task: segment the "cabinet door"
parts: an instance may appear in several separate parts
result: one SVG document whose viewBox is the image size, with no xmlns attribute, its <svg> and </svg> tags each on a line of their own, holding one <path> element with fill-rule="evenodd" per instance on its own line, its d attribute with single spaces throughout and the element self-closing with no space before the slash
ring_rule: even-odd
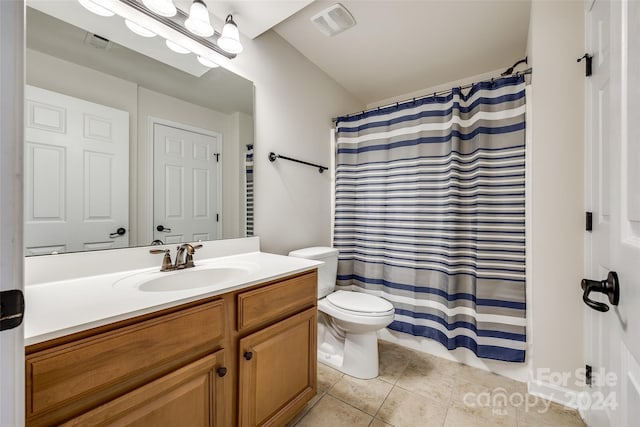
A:
<svg viewBox="0 0 640 427">
<path fill-rule="evenodd" d="M 224 412 L 223 381 L 227 378 L 223 352 L 220 350 L 126 394 L 69 421 L 62 425 L 69 426 L 87 425 L 96 426 L 170 426 L 223 426 Z"/>
<path fill-rule="evenodd" d="M 314 307 L 241 339 L 239 347 L 239 425 L 244 426 L 257 426 L 282 425 L 296 414 L 316 393 L 317 384 L 316 380 L 317 358 L 316 347 L 317 313 Z"/>
</svg>

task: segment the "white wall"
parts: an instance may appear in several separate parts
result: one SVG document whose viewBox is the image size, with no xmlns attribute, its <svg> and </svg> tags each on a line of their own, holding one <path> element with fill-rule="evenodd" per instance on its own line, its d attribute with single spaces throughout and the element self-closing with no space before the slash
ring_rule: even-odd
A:
<svg viewBox="0 0 640 427">
<path fill-rule="evenodd" d="M 549 369 L 554 372 L 574 373 L 577 368 L 584 367 L 583 322 L 583 304 L 581 298 L 580 281 L 584 271 L 584 82 L 584 63 L 576 64 L 576 59 L 584 54 L 584 3 L 577 1 L 553 1 L 533 0 L 530 24 L 529 56 L 533 71 L 533 127 L 532 161 L 529 168 L 532 180 L 532 191 L 530 195 L 532 222 L 532 263 L 531 267 L 533 342 L 532 366 L 534 375 L 538 369 Z M 574 379 L 568 384 L 573 387 Z"/>
<path fill-rule="evenodd" d="M 270 163 L 267 157 L 270 151 L 327 166 L 330 162 L 330 144 L 329 131 L 332 126 L 331 117 L 363 109 L 363 105 L 323 72 L 310 62 L 272 30 L 253 40 L 243 39 L 244 51 L 227 65 L 229 69 L 253 81 L 255 85 L 255 136 L 254 159 L 255 183 L 255 234 L 260 236 L 263 251 L 285 254 L 293 249 L 318 245 L 330 245 L 331 203 L 330 175 L 326 172 L 321 174 L 314 168 L 282 160 Z"/>
</svg>

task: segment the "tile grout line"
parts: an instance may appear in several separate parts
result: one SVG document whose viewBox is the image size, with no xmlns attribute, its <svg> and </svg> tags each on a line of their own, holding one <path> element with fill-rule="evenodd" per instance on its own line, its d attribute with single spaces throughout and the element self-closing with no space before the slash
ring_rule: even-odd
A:
<svg viewBox="0 0 640 427">
<path fill-rule="evenodd" d="M 445 409 L 445 415 L 443 419 L 442 426 L 444 427 L 446 423 L 447 418 L 449 414 L 449 411 L 452 405 L 453 401 L 453 397 L 457 388 L 459 382 L 458 373 L 456 373 L 456 375 L 452 378 L 454 379 L 454 383 L 448 403 Z"/>
<path fill-rule="evenodd" d="M 372 416 L 372 420 L 371 423 L 375 418 L 374 414 L 373 416 L 361 409 L 346 401 L 341 398 L 330 393 L 330 391 L 334 388 L 336 384 L 346 376 L 350 378 L 355 378 L 345 374 L 344 373 L 340 379 L 340 380 L 336 381 L 332 386 L 325 394 L 330 396 L 335 399 L 359 411 L 368 416 Z"/>
<path fill-rule="evenodd" d="M 373 419 L 375 420 L 380 412 L 381 409 L 384 405 L 392 391 L 394 390 L 396 386 L 394 385 L 392 385 L 385 397 L 379 406 L 375 414 Z M 390 425 L 390 424 L 383 420 L 385 423 Z"/>
</svg>

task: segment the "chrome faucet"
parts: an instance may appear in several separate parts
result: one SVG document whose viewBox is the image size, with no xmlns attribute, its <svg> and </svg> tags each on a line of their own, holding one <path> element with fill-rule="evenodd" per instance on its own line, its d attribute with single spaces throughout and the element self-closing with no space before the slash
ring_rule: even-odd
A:
<svg viewBox="0 0 640 427">
<path fill-rule="evenodd" d="M 155 254 L 164 254 L 160 271 L 172 271 L 180 269 L 191 268 L 195 266 L 193 259 L 193 256 L 196 250 L 202 248 L 201 244 L 194 246 L 188 243 L 184 243 L 184 244 L 177 246 L 176 258 L 173 264 L 171 260 L 170 249 L 154 249 L 150 250 L 150 253 Z"/>
<path fill-rule="evenodd" d="M 194 256 L 196 250 L 201 248 L 204 246 L 201 244 L 194 246 L 188 243 L 184 243 L 177 248 L 177 252 L 176 256 L 175 265 L 177 269 L 187 268 L 191 268 L 195 266 L 193 259 L 193 254 Z"/>
</svg>

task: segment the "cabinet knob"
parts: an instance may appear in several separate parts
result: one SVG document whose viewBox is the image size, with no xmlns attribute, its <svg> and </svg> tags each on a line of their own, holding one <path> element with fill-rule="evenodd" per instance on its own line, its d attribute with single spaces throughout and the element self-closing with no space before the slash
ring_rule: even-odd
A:
<svg viewBox="0 0 640 427">
<path fill-rule="evenodd" d="M 248 351 L 244 353 L 244 358 L 247 360 L 251 360 L 253 356 L 253 353 L 249 351 Z"/>
<path fill-rule="evenodd" d="M 217 369 L 217 373 L 219 377 L 224 377 L 227 373 L 227 368 L 225 367 L 220 367 Z"/>
</svg>

